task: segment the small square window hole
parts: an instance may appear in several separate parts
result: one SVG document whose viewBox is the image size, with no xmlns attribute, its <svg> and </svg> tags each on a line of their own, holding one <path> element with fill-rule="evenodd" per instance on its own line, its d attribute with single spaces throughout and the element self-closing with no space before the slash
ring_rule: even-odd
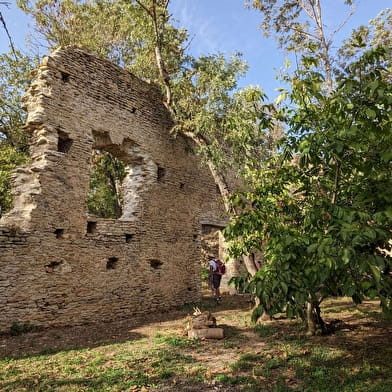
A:
<svg viewBox="0 0 392 392">
<path fill-rule="evenodd" d="M 90 234 L 95 234 L 97 229 L 97 222 L 92 221 L 88 221 L 87 224 L 87 233 Z"/>
<path fill-rule="evenodd" d="M 135 235 L 131 234 L 126 233 L 125 235 L 125 239 L 126 243 L 130 243 L 132 240 L 134 236 Z"/>
<path fill-rule="evenodd" d="M 55 234 L 57 239 L 60 239 L 64 237 L 64 229 L 58 228 L 56 230 L 55 228 L 54 234 Z"/>
<path fill-rule="evenodd" d="M 107 260 L 106 267 L 107 270 L 116 269 L 119 259 L 116 257 L 111 257 Z"/>
</svg>

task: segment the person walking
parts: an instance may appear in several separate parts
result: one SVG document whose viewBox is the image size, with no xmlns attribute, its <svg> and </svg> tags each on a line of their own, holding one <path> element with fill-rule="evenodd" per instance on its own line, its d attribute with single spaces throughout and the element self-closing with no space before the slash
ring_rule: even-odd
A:
<svg viewBox="0 0 392 392">
<path fill-rule="evenodd" d="M 220 291 L 220 287 L 222 276 L 225 272 L 225 267 L 224 263 L 220 260 L 216 258 L 214 258 L 209 261 L 209 265 L 210 275 L 209 279 L 212 291 L 213 297 L 217 300 L 215 301 L 220 302 L 222 299 Z"/>
</svg>

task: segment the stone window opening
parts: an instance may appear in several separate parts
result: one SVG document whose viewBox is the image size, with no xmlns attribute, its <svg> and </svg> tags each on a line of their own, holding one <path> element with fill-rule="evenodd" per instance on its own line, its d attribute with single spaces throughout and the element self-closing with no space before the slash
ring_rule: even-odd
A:
<svg viewBox="0 0 392 392">
<path fill-rule="evenodd" d="M 133 234 L 126 233 L 125 235 L 125 239 L 126 243 L 130 243 L 132 240 L 134 236 Z"/>
<path fill-rule="evenodd" d="M 126 174 L 126 164 L 120 159 L 104 148 L 94 149 L 92 153 L 92 164 L 90 174 L 89 191 L 87 200 L 89 213 L 95 216 L 102 218 L 118 219 L 122 216 L 123 206 L 122 184 Z"/>
<path fill-rule="evenodd" d="M 157 163 L 152 160 L 150 155 L 145 151 L 133 140 L 125 138 L 120 145 L 112 141 L 108 131 L 101 129 L 92 129 L 93 142 L 92 161 L 90 173 L 90 184 L 87 200 L 89 214 L 98 217 L 131 221 L 137 219 L 140 212 L 140 205 L 143 200 L 142 196 L 157 180 Z"/>
<path fill-rule="evenodd" d="M 153 260 L 150 260 L 150 265 L 153 269 L 157 270 L 155 269 L 160 269 L 163 264 L 163 262 L 159 260 L 155 259 L 151 259 Z"/>
<path fill-rule="evenodd" d="M 222 229 L 225 227 L 217 225 L 213 222 L 209 223 L 204 223 L 201 225 L 200 236 L 199 238 L 201 247 L 202 259 L 202 265 L 207 266 L 209 260 L 216 257 L 221 258 L 224 253 L 223 244 L 223 238 Z"/>
<path fill-rule="evenodd" d="M 166 173 L 166 169 L 162 167 L 158 167 L 157 172 L 157 178 L 158 182 L 162 182 L 164 178 Z"/>
<path fill-rule="evenodd" d="M 88 221 L 87 224 L 87 234 L 95 234 L 97 229 L 97 222 L 93 221 Z"/>
<path fill-rule="evenodd" d="M 52 273 L 59 269 L 62 263 L 62 261 L 54 261 L 46 265 L 45 266 L 45 271 L 48 273 Z"/>
<path fill-rule="evenodd" d="M 58 131 L 58 136 L 57 151 L 63 153 L 68 153 L 70 150 L 73 143 L 73 139 L 69 138 L 68 134 L 64 133 L 66 132 Z"/>
<path fill-rule="evenodd" d="M 119 259 L 116 257 L 109 257 L 106 264 L 106 270 L 112 270 L 117 268 L 118 263 Z"/>
<path fill-rule="evenodd" d="M 67 83 L 70 81 L 70 74 L 63 71 L 61 71 L 61 78 L 62 82 Z"/>
<path fill-rule="evenodd" d="M 180 183 L 179 189 L 180 188 L 182 190 L 184 190 L 185 186 L 185 183 Z"/>
<path fill-rule="evenodd" d="M 58 229 L 55 229 L 54 234 L 55 234 L 57 239 L 65 238 L 64 237 L 64 229 L 60 228 L 56 228 Z"/>
</svg>

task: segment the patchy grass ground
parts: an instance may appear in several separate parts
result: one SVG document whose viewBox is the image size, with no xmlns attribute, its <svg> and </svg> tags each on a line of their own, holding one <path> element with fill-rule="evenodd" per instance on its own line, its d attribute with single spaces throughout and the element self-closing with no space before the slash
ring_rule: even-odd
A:
<svg viewBox="0 0 392 392">
<path fill-rule="evenodd" d="M 255 326 L 251 324 L 248 298 L 244 296 L 225 296 L 222 304 L 217 305 L 207 296 L 199 307 L 203 310 L 211 310 L 217 319 L 217 323 L 225 328 L 226 338 L 218 341 L 188 340 L 184 333 L 186 315 L 192 312 L 191 306 L 170 313 L 114 323 L 28 332 L 17 336 L 6 335 L 0 336 L 0 391 L 7 391 L 163 391 L 187 392 L 210 391 L 263 391 L 392 392 L 392 322 L 382 316 L 376 303 L 369 301 L 356 308 L 347 298 L 328 301 L 322 308 L 327 321 L 335 320 L 336 332 L 332 335 L 324 337 L 307 337 L 302 324 L 295 320 L 278 319 L 263 325 Z"/>
</svg>

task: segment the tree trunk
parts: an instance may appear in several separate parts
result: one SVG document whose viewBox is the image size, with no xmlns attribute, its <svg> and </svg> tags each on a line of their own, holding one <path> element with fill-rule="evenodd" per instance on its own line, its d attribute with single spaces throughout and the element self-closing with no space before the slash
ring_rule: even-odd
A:
<svg viewBox="0 0 392 392">
<path fill-rule="evenodd" d="M 256 274 L 259 268 L 256 264 L 254 257 L 253 257 L 250 255 L 243 255 L 242 258 L 246 267 L 247 270 L 252 277 Z"/>
<path fill-rule="evenodd" d="M 306 312 L 307 330 L 307 334 L 311 336 L 315 335 L 316 331 L 316 325 L 314 317 L 314 311 L 313 302 L 309 301 L 306 305 L 307 309 Z"/>
<path fill-rule="evenodd" d="M 321 312 L 318 301 L 314 301 L 310 300 L 307 304 L 306 312 L 307 330 L 307 334 L 311 336 L 315 335 L 318 330 L 323 334 L 326 334 L 328 332 L 327 327 L 321 316 Z"/>
</svg>

